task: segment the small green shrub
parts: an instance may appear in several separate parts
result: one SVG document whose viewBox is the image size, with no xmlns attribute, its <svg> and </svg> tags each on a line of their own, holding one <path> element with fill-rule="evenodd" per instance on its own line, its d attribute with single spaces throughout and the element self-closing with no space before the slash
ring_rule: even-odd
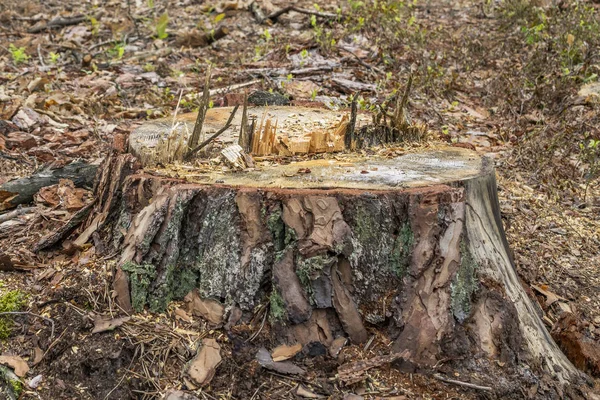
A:
<svg viewBox="0 0 600 400">
<path fill-rule="evenodd" d="M 14 64 L 16 65 L 27 62 L 29 59 L 31 57 L 27 55 L 25 51 L 25 47 L 18 47 L 18 49 L 15 45 L 11 43 L 9 46 L 9 51 L 11 55 Z"/>
<path fill-rule="evenodd" d="M 165 12 L 157 19 L 156 24 L 156 37 L 159 39 L 163 40 L 167 38 L 168 37 L 168 33 L 166 31 L 168 24 L 169 20 L 168 13 Z"/>
</svg>

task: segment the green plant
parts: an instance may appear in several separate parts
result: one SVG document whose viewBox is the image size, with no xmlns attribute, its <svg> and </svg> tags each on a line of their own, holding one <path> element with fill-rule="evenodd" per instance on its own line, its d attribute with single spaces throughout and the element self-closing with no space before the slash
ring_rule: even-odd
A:
<svg viewBox="0 0 600 400">
<path fill-rule="evenodd" d="M 168 37 L 168 33 L 166 31 L 168 25 L 169 19 L 168 14 L 169 13 L 165 12 L 156 20 L 156 37 L 159 39 L 163 40 L 167 38 Z"/>
<path fill-rule="evenodd" d="M 331 50 L 335 46 L 336 42 L 335 38 L 333 38 L 333 33 L 329 30 L 325 30 L 323 26 L 318 24 L 317 20 L 315 15 L 311 15 L 311 26 L 313 27 L 313 31 L 315 36 L 315 40 L 321 49 L 325 51 Z"/>
<path fill-rule="evenodd" d="M 216 24 L 225 18 L 226 14 L 225 13 L 221 13 L 217 15 L 216 15 L 214 19 L 214 23 Z"/>
<path fill-rule="evenodd" d="M 600 177 L 600 139 L 592 139 L 588 133 L 586 133 L 584 142 L 580 143 L 580 161 L 586 166 L 584 172 L 584 177 L 586 181 L 584 192 L 584 201 L 587 199 L 587 192 L 592 181 Z"/>
<path fill-rule="evenodd" d="M 92 16 L 88 16 L 88 21 L 90 22 L 91 30 L 91 34 L 94 36 L 98 35 L 100 27 L 99 21 L 94 17 Z"/>
<path fill-rule="evenodd" d="M 49 62 L 52 64 L 56 64 L 60 58 L 60 53 L 58 53 L 50 52 L 49 57 Z"/>
<path fill-rule="evenodd" d="M 27 55 L 25 51 L 25 47 L 18 47 L 18 48 L 11 43 L 9 46 L 9 51 L 11 55 L 14 64 L 16 65 L 27 62 L 29 60 L 30 56 Z"/>
<path fill-rule="evenodd" d="M 152 72 L 156 70 L 156 66 L 150 63 L 146 63 L 143 67 L 143 70 L 146 72 Z"/>
<path fill-rule="evenodd" d="M 27 296 L 22 292 L 18 290 L 12 290 L 0 295 L 0 313 L 7 312 L 19 312 L 26 304 L 26 300 Z M 4 340 L 8 338 L 10 334 L 12 326 L 12 317 L 7 315 L 5 316 L 0 316 L 0 340 Z"/>
<path fill-rule="evenodd" d="M 119 60 L 122 58 L 125 52 L 125 43 L 121 42 L 115 42 L 112 48 L 108 50 L 108 54 L 113 58 Z"/>
</svg>

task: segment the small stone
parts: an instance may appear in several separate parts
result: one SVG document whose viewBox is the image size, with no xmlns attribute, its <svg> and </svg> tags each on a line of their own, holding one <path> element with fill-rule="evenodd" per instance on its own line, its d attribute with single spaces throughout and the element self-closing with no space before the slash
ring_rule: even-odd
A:
<svg viewBox="0 0 600 400">
<path fill-rule="evenodd" d="M 253 105 L 260 106 L 275 105 L 282 106 L 289 105 L 290 102 L 288 98 L 281 94 L 277 93 L 272 93 L 265 91 L 254 91 L 248 98 L 248 103 Z"/>
</svg>

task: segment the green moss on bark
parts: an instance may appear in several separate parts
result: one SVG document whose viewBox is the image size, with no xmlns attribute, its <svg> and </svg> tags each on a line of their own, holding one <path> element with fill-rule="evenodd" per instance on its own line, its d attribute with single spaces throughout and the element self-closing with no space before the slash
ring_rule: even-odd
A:
<svg viewBox="0 0 600 400">
<path fill-rule="evenodd" d="M 281 322 L 287 320 L 287 313 L 284 300 L 281 295 L 277 290 L 278 289 L 273 288 L 273 290 L 269 298 L 270 306 L 270 317 L 272 321 L 276 321 Z"/>
<path fill-rule="evenodd" d="M 477 273 L 478 265 L 468 250 L 466 243 L 463 241 L 461 244 L 461 262 L 458 270 L 451 284 L 451 305 L 453 314 L 457 320 L 461 323 L 468 317 L 471 311 L 471 297 L 478 287 Z"/>
<path fill-rule="evenodd" d="M 392 252 L 390 256 L 390 263 L 393 273 L 401 280 L 406 274 L 410 265 L 412 251 L 414 243 L 414 235 L 409 223 L 405 222 L 402 226 L 395 240 Z"/>
<path fill-rule="evenodd" d="M 311 304 L 315 306 L 315 295 L 313 285 L 313 281 L 317 280 L 323 273 L 324 269 L 334 264 L 338 260 L 336 256 L 319 255 L 308 258 L 298 256 L 296 260 L 296 273 L 308 297 Z"/>
<path fill-rule="evenodd" d="M 26 304 L 27 295 L 18 290 L 12 290 L 0 295 L 0 312 L 16 312 L 21 310 Z M 11 315 L 0 316 L 0 340 L 4 340 L 9 337 L 13 323 Z"/>
<path fill-rule="evenodd" d="M 139 265 L 133 262 L 128 262 L 120 267 L 123 271 L 128 273 L 130 284 L 131 299 L 133 308 L 138 312 L 141 312 L 146 304 L 149 292 L 149 288 L 156 275 L 156 268 L 150 264 Z"/>
<path fill-rule="evenodd" d="M 282 219 L 282 212 L 281 207 L 278 207 L 270 213 L 267 218 L 267 226 L 271 234 L 276 253 L 283 250 L 285 246 L 285 230 L 286 232 L 285 225 Z"/>
<path fill-rule="evenodd" d="M 8 368 L 0 364 L 0 395 L 5 395 L 3 397 L 11 400 L 15 400 L 19 398 L 24 389 L 23 384 L 17 376 Z"/>
</svg>

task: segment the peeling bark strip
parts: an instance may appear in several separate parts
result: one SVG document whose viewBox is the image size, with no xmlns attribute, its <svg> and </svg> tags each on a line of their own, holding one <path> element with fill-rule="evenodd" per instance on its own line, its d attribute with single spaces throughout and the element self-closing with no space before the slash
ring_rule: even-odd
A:
<svg viewBox="0 0 600 400">
<path fill-rule="evenodd" d="M 385 190 L 256 188 L 240 186 L 186 184 L 178 180 L 133 173 L 134 160 L 128 155 L 114 155 L 106 162 L 97 187 L 98 200 L 79 240 L 87 240 L 92 232 L 99 231 L 107 249 L 118 252 L 121 256 L 113 286 L 119 303 L 125 310 L 163 310 L 171 300 L 184 298 L 190 292 L 217 311 L 232 306 L 250 314 L 258 304 L 269 304 L 271 332 L 283 342 L 329 347 L 338 337 L 347 337 L 354 343 L 364 342 L 373 330 L 386 333 L 394 342 L 390 353 L 400 354 L 407 365 L 433 367 L 442 363 L 456 369 L 492 369 L 500 373 L 484 383 L 518 394 L 520 385 L 547 374 L 561 382 L 550 397 L 560 398 L 563 383 L 579 383 L 582 376 L 556 346 L 518 282 L 500 222 L 493 167 L 485 162 L 478 177 L 441 185 Z"/>
</svg>

